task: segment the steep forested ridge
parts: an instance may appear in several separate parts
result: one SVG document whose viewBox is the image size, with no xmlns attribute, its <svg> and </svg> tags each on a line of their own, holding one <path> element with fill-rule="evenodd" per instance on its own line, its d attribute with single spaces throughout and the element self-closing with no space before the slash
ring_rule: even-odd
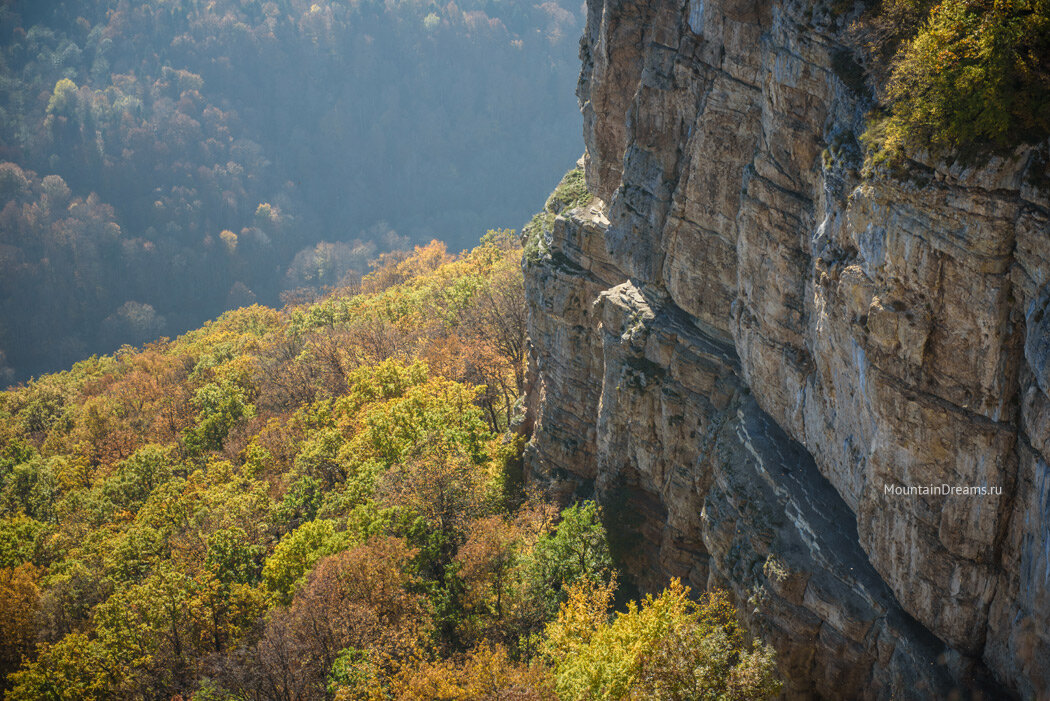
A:
<svg viewBox="0 0 1050 701">
<path fill-rule="evenodd" d="M 0 667 L 9 699 L 486 699 L 765 698 L 778 690 L 770 650 L 749 641 L 724 596 L 714 593 L 694 604 L 679 583 L 610 619 L 616 577 L 602 513 L 592 501 L 562 510 L 521 484 L 521 439 L 509 432 L 522 390 L 525 329 L 521 249 L 510 231 L 492 231 L 474 251 L 453 257 L 438 243 L 384 256 L 360 285 L 281 312 L 259 306 L 239 309 L 179 338 L 88 360 L 0 395 Z"/>
<path fill-rule="evenodd" d="M 469 1 L 456 3 L 319 0 L 248 1 L 19 0 L 0 6 L 0 383 L 63 367 L 89 355 L 178 333 L 233 307 L 259 302 L 275 305 L 282 291 L 302 297 L 360 274 L 378 252 L 436 238 L 465 247 L 487 226 L 520 225 L 580 149 L 574 88 L 582 10 L 576 2 Z"/>
</svg>

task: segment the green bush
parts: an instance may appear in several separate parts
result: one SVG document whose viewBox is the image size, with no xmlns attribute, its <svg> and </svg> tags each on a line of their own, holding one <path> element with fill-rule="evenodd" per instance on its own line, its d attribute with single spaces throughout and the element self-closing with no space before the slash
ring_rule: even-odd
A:
<svg viewBox="0 0 1050 701">
<path fill-rule="evenodd" d="M 1036 142 L 1050 134 L 1050 0 L 947 0 L 934 7 L 918 32 L 896 56 L 886 91 L 892 109 L 888 120 L 868 132 L 869 142 L 891 157 L 923 149 L 942 154 L 956 150 L 965 154 L 992 148 L 1004 150 L 1025 142 Z"/>
<path fill-rule="evenodd" d="M 286 604 L 317 561 L 323 557 L 345 550 L 348 544 L 344 533 L 336 531 L 334 522 L 327 520 L 316 520 L 304 524 L 280 541 L 272 554 L 266 561 L 262 571 L 263 584 L 276 600 Z"/>
<path fill-rule="evenodd" d="M 584 170 L 578 166 L 566 173 L 546 202 L 544 209 L 536 214 L 522 230 L 523 255 L 528 262 L 534 264 L 546 253 L 547 240 L 553 230 L 554 222 L 557 216 L 589 203 L 592 198 L 586 186 Z"/>
</svg>

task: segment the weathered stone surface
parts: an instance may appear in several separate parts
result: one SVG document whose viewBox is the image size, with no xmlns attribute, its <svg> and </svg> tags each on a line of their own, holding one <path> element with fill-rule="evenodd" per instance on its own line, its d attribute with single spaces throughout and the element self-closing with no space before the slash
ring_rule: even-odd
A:
<svg viewBox="0 0 1050 701">
<path fill-rule="evenodd" d="M 526 451 L 533 470 L 544 474 L 546 481 L 557 484 L 557 491 L 565 493 L 589 489 L 596 475 L 596 428 L 594 420 L 602 387 L 593 379 L 602 372 L 600 339 L 592 332 L 591 303 L 612 282 L 599 276 L 602 271 L 600 252 L 594 252 L 597 257 L 590 265 L 582 247 L 573 242 L 599 240 L 606 220 L 596 204 L 573 219 L 557 218 L 554 228 L 554 241 L 542 266 L 543 274 L 526 274 L 526 292 L 530 307 L 529 329 L 530 349 L 528 374 L 527 419 L 533 438 Z"/>
<path fill-rule="evenodd" d="M 529 415 L 536 428 L 527 451 L 531 473 L 566 494 L 596 495 L 619 513 L 617 542 L 640 587 L 658 587 L 671 576 L 728 587 L 778 647 L 792 694 L 883 698 L 939 695 L 955 688 L 1042 698 L 1050 689 L 1050 472 L 1050 223 L 1046 159 L 1030 148 L 974 166 L 914 162 L 909 180 L 860 176 L 858 135 L 868 105 L 836 76 L 831 56 L 849 50 L 842 29 L 801 2 L 754 0 L 590 0 L 579 91 L 584 119 L 588 186 L 598 199 L 557 222 L 548 254 L 526 267 L 531 347 Z M 985 494 L 896 494 L 886 490 L 939 485 L 985 489 Z"/>
</svg>

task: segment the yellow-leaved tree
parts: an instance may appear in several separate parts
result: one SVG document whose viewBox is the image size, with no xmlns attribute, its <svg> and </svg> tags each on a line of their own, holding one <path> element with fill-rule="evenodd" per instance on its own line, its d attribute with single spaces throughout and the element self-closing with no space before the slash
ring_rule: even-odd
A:
<svg viewBox="0 0 1050 701">
<path fill-rule="evenodd" d="M 658 596 L 649 595 L 640 605 L 630 602 L 625 612 L 609 617 L 615 585 L 583 580 L 573 586 L 556 619 L 548 627 L 543 653 L 553 669 L 558 697 L 565 700 L 657 700 L 666 701 L 767 699 L 778 695 L 781 685 L 777 678 L 773 649 L 749 641 L 746 632 L 738 623 L 735 610 L 723 592 L 707 592 L 698 603 L 689 598 L 689 589 L 676 579 Z"/>
</svg>

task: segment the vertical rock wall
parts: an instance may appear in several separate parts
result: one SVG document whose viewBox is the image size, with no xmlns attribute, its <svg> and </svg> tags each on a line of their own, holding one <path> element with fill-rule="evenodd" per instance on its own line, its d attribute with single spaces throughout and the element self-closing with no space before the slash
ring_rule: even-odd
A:
<svg viewBox="0 0 1050 701">
<path fill-rule="evenodd" d="M 913 162 L 908 180 L 859 177 L 864 103 L 841 79 L 849 49 L 829 17 L 808 4 L 751 0 L 589 0 L 579 93 L 584 117 L 587 183 L 595 201 L 558 220 L 540 258 L 526 263 L 530 346 L 530 473 L 565 494 L 597 495 L 616 516 L 614 539 L 640 586 L 655 588 L 676 575 L 696 586 L 725 585 L 777 646 L 791 695 L 927 699 L 950 692 L 1046 698 L 1050 691 L 1050 332 L 1050 234 L 1046 183 L 1046 162 L 1032 149 L 973 168 Z M 900 495 L 886 490 L 944 484 L 988 489 L 984 495 Z"/>
</svg>

